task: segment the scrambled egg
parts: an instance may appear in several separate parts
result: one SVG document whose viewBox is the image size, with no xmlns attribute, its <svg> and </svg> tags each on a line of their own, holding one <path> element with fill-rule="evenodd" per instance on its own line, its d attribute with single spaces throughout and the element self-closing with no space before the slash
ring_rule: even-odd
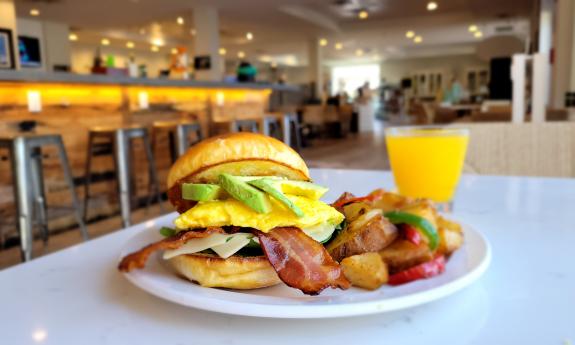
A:
<svg viewBox="0 0 575 345">
<path fill-rule="evenodd" d="M 321 201 L 293 195 L 285 195 L 304 212 L 304 216 L 299 218 L 291 211 L 275 199 L 271 198 L 272 211 L 266 214 L 259 214 L 239 201 L 234 199 L 201 202 L 181 215 L 175 220 L 175 224 L 178 229 L 185 229 L 202 228 L 210 226 L 230 226 L 251 227 L 266 233 L 276 227 L 293 226 L 303 229 L 312 228 L 326 223 L 335 226 L 343 221 L 345 216 L 332 207 Z"/>
</svg>

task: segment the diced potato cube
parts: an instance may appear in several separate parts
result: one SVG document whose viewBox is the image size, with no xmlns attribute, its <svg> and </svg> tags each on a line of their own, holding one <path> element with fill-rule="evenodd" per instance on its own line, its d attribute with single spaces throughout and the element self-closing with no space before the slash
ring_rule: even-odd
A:
<svg viewBox="0 0 575 345">
<path fill-rule="evenodd" d="M 344 274 L 352 284 L 352 285 L 371 290 L 377 289 L 388 281 L 388 270 L 386 265 L 379 254 L 371 252 L 348 257 L 342 260 L 340 264 Z"/>
</svg>

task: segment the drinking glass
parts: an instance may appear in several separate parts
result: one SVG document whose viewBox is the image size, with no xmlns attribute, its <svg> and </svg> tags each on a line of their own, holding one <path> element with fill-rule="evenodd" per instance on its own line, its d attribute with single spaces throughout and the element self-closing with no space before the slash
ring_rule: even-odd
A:
<svg viewBox="0 0 575 345">
<path fill-rule="evenodd" d="M 450 211 L 452 204 L 452 199 L 458 184 L 463 167 L 469 138 L 469 130 L 461 128 L 435 127 L 392 127 L 385 130 L 386 141 L 391 167 L 399 193 L 406 196 L 433 199 L 444 211 Z"/>
</svg>

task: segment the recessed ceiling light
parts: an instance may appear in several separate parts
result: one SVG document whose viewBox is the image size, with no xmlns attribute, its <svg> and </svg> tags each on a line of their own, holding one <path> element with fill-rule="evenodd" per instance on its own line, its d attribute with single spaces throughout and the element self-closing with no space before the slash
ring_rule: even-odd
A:
<svg viewBox="0 0 575 345">
<path fill-rule="evenodd" d="M 362 10 L 358 12 L 358 17 L 361 19 L 367 19 L 369 15 L 368 11 L 364 10 Z"/>
<path fill-rule="evenodd" d="M 478 29 L 477 25 L 470 25 L 468 29 L 469 32 L 473 32 L 472 33 L 477 31 Z"/>
<path fill-rule="evenodd" d="M 178 53 L 178 49 L 176 48 L 172 48 L 171 51 L 172 54 L 177 54 Z"/>
<path fill-rule="evenodd" d="M 327 46 L 328 42 L 327 39 L 323 38 L 322 37 L 319 41 L 320 46 Z"/>
<path fill-rule="evenodd" d="M 223 56 L 224 54 L 225 56 L 227 52 L 225 48 L 219 48 L 219 54 Z"/>
<path fill-rule="evenodd" d="M 427 5 L 427 10 L 429 11 L 433 11 L 437 9 L 438 8 L 438 4 L 435 2 L 429 2 Z"/>
<path fill-rule="evenodd" d="M 417 35 L 419 36 L 414 37 L 414 43 L 418 44 L 422 42 L 423 41 L 422 36 L 421 36 Z"/>
<path fill-rule="evenodd" d="M 126 47 L 130 49 L 133 49 L 135 46 L 136 45 L 132 42 L 130 41 L 126 43 Z"/>
<path fill-rule="evenodd" d="M 185 22 L 183 17 L 179 16 L 181 17 L 177 17 L 177 23 L 180 25 L 184 25 Z"/>
<path fill-rule="evenodd" d="M 158 46 L 154 45 L 153 44 L 150 48 L 151 51 L 154 52 L 158 52 L 160 49 Z"/>
<path fill-rule="evenodd" d="M 343 44 L 338 42 L 338 43 L 335 44 L 335 48 L 336 50 L 340 50 L 343 49 Z"/>
<path fill-rule="evenodd" d="M 247 32 L 246 34 L 246 38 L 251 41 L 251 39 L 252 41 L 254 37 L 252 33 L 251 32 Z"/>
<path fill-rule="evenodd" d="M 31 16 L 38 16 L 40 15 L 40 11 L 38 9 L 34 8 L 32 9 L 31 9 L 29 13 L 30 13 Z"/>
<path fill-rule="evenodd" d="M 411 38 L 415 37 L 415 32 L 411 30 L 410 30 L 408 31 L 407 31 L 405 36 L 410 39 L 413 39 Z"/>
<path fill-rule="evenodd" d="M 106 46 L 110 45 L 110 41 L 106 38 L 104 38 L 101 40 L 101 44 L 105 46 Z"/>
<path fill-rule="evenodd" d="M 153 38 L 151 41 L 152 45 L 159 46 L 164 46 L 164 44 L 165 44 L 163 39 L 161 38 Z"/>
<path fill-rule="evenodd" d="M 363 56 L 364 52 L 362 49 L 358 49 L 355 51 L 355 55 L 358 56 Z"/>
<path fill-rule="evenodd" d="M 245 58 L 245 53 L 243 51 L 240 51 L 237 53 L 237 57 L 241 59 Z"/>
<path fill-rule="evenodd" d="M 481 31 L 477 31 L 474 33 L 474 37 L 478 38 L 482 38 L 483 37 L 483 33 Z"/>
<path fill-rule="evenodd" d="M 73 33 L 70 33 L 69 36 L 69 40 L 72 41 L 77 41 L 78 39 L 78 38 L 77 34 Z"/>
</svg>

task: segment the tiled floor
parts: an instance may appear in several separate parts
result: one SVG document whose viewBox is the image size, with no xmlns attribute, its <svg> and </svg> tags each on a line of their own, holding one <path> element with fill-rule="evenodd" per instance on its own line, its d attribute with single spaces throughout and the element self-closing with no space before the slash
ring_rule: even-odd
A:
<svg viewBox="0 0 575 345">
<path fill-rule="evenodd" d="M 313 143 L 312 147 L 303 149 L 301 153 L 310 168 L 336 168 L 359 169 L 389 169 L 389 164 L 386 154 L 385 142 L 383 137 L 380 123 L 373 134 L 353 134 L 344 139 L 321 139 Z M 42 241 L 34 241 L 34 256 L 39 257 L 65 248 L 81 242 L 81 237 L 78 230 L 71 230 L 58 234 L 52 235 L 47 245 L 43 245 Z M 120 216 L 114 217 L 88 225 L 88 230 L 91 238 L 96 238 L 105 234 L 115 231 L 121 227 Z M 0 270 L 20 263 L 20 254 L 19 247 L 13 247 L 0 251 Z M 152 206 L 149 210 L 140 209 L 133 212 L 133 224 L 138 223 L 157 216 L 160 214 L 158 206 Z M 165 209 L 172 210 L 171 205 L 166 204 Z"/>
</svg>

